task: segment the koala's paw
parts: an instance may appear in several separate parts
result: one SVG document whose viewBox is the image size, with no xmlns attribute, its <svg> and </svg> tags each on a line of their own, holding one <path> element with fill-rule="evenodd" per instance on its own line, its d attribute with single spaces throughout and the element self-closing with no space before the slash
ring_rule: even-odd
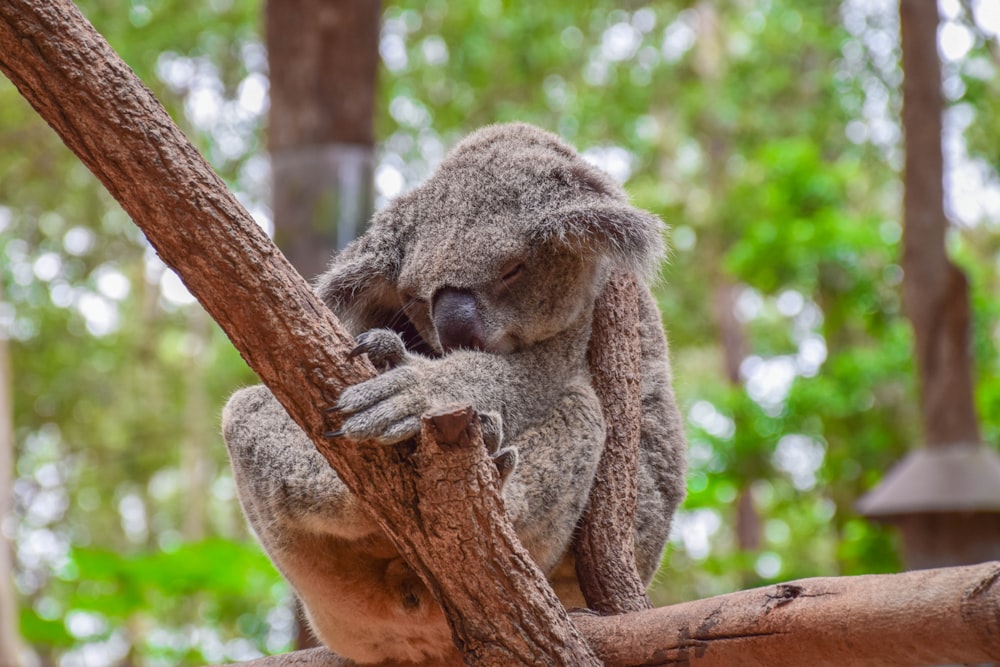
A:
<svg viewBox="0 0 1000 667">
<path fill-rule="evenodd" d="M 374 366 L 381 372 L 394 368 L 403 364 L 406 359 L 407 353 L 404 343 L 398 333 L 389 329 L 373 329 L 360 333 L 356 338 L 356 347 L 348 354 L 349 358 L 358 356 L 365 353 Z"/>
<path fill-rule="evenodd" d="M 394 444 L 416 435 L 420 429 L 420 416 L 428 410 L 429 403 L 426 392 L 420 385 L 418 368 L 412 365 L 406 365 L 390 370 L 365 382 L 349 387 L 342 393 L 336 406 L 330 410 L 346 415 L 339 430 L 328 434 L 332 437 L 345 437 L 355 440 L 371 439 L 383 444 Z"/>
<path fill-rule="evenodd" d="M 503 435 L 502 416 L 496 412 L 483 412 L 479 415 L 481 424 L 483 440 L 485 446 L 498 470 L 500 481 L 500 487 L 502 488 L 518 464 L 518 453 L 516 447 L 502 447 Z"/>
</svg>

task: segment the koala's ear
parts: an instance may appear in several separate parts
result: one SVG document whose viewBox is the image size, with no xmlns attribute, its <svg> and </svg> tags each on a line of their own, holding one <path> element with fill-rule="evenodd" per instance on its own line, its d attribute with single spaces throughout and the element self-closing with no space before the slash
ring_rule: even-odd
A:
<svg viewBox="0 0 1000 667">
<path fill-rule="evenodd" d="M 398 273 L 398 264 L 393 253 L 373 252 L 369 249 L 353 245 L 333 259 L 328 270 L 317 278 L 315 288 L 318 295 L 331 310 L 356 334 L 365 329 L 386 325 L 383 321 L 385 311 L 393 312 L 399 307 L 396 286 L 396 277 Z"/>
<path fill-rule="evenodd" d="M 595 198 L 584 201 L 575 202 L 546 213 L 539 217 L 532 226 L 532 236 L 535 241 L 564 243 L 609 259 L 620 268 L 638 273 L 647 277 L 655 275 L 665 254 L 665 247 L 663 237 L 666 227 L 659 217 L 611 198 Z"/>
</svg>

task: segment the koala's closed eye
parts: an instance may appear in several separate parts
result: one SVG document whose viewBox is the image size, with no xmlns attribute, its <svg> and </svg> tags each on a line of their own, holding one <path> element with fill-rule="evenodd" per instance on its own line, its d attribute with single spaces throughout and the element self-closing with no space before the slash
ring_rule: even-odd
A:
<svg viewBox="0 0 1000 667">
<path fill-rule="evenodd" d="M 525 268 L 525 263 L 520 260 L 516 260 L 508 263 L 501 269 L 502 272 L 500 280 L 504 286 L 508 287 L 512 286 L 515 282 L 523 276 Z"/>
</svg>

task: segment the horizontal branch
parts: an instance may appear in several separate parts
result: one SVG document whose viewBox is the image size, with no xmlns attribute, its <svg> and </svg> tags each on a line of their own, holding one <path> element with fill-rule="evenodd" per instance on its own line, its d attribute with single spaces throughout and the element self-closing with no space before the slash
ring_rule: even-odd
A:
<svg viewBox="0 0 1000 667">
<path fill-rule="evenodd" d="M 576 623 L 606 665 L 677 665 L 762 667 L 793 666 L 911 667 L 917 665 L 990 662 L 1000 659 L 1000 561 L 979 565 L 883 575 L 805 579 L 657 609 L 612 617 L 574 616 Z"/>
<path fill-rule="evenodd" d="M 1000 658 L 1000 561 L 976 565 L 893 574 L 804 579 L 620 616 L 573 614 L 573 619 L 605 666 L 668 665 L 706 667 L 842 667 L 910 667 L 918 665 L 997 662 Z M 344 664 L 320 649 L 293 653 L 241 663 L 242 667 L 340 667 Z"/>
</svg>

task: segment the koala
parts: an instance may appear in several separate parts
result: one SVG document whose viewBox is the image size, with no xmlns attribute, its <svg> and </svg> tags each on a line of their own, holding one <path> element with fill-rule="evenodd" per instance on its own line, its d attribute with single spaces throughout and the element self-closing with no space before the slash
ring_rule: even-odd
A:
<svg viewBox="0 0 1000 667">
<path fill-rule="evenodd" d="M 374 216 L 368 231 L 334 258 L 315 286 L 318 294 L 357 339 L 355 354 L 366 353 L 382 373 L 344 391 L 333 408 L 343 415 L 342 429 L 330 436 L 391 446 L 418 434 L 421 414 L 448 403 L 470 403 L 482 416 L 486 443 L 500 467 L 503 501 L 518 536 L 566 606 L 583 606 L 570 547 L 578 521 L 585 509 L 605 439 L 605 420 L 592 386 L 586 357 L 595 300 L 614 268 L 634 273 L 640 282 L 642 416 L 635 532 L 638 572 L 648 586 L 659 563 L 674 511 L 684 495 L 685 447 L 681 421 L 673 393 L 667 341 L 648 283 L 663 255 L 663 223 L 654 215 L 631 207 L 622 188 L 554 135 L 525 124 L 487 126 L 458 143 L 425 184 L 398 198 Z M 444 613 L 352 494 L 265 387 L 238 390 L 224 409 L 223 428 L 243 510 L 266 551 L 303 601 L 313 631 L 329 649 L 358 663 L 435 663 L 454 650 Z"/>
</svg>

